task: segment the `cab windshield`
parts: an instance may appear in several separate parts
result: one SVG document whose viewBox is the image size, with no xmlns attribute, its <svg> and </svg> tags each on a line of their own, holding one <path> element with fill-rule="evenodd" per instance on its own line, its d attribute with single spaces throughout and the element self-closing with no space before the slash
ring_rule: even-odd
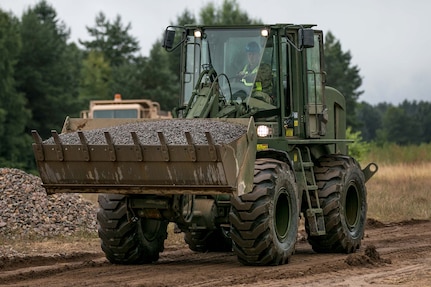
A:
<svg viewBox="0 0 431 287">
<path fill-rule="evenodd" d="M 206 70 L 214 69 L 220 86 L 220 90 L 227 100 L 248 102 L 251 97 L 267 102 L 269 104 L 274 105 L 274 101 L 272 93 L 272 66 L 273 48 L 268 45 L 268 38 L 269 31 L 266 30 L 267 34 L 263 34 L 262 28 L 249 29 L 227 29 L 218 28 L 202 30 L 200 35 L 189 35 L 187 38 L 185 72 L 183 80 L 184 104 L 187 104 L 197 83 L 202 72 Z"/>
<path fill-rule="evenodd" d="M 134 109 L 120 109 L 118 110 L 97 110 L 93 111 L 93 118 L 138 118 L 138 110 Z"/>
</svg>

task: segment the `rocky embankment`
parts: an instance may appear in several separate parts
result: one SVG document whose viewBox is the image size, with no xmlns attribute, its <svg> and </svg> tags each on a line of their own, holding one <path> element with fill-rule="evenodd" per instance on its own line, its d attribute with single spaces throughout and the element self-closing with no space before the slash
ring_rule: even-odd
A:
<svg viewBox="0 0 431 287">
<path fill-rule="evenodd" d="M 97 228 L 96 214 L 97 210 L 97 206 L 91 202 L 87 201 L 77 194 L 63 194 L 47 195 L 39 177 L 28 174 L 18 169 L 0 168 L 0 237 L 11 239 L 22 239 L 38 237 L 50 237 L 60 235 L 71 235 L 76 232 L 88 231 L 89 232 L 96 232 Z"/>
</svg>

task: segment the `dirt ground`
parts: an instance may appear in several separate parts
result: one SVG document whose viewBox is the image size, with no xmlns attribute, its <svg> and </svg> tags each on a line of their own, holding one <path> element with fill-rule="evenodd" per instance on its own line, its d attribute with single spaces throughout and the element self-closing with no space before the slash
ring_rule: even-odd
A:
<svg viewBox="0 0 431 287">
<path fill-rule="evenodd" d="M 361 249 L 356 254 L 315 254 L 305 240 L 298 241 L 296 252 L 287 265 L 267 267 L 252 267 L 240 265 L 233 253 L 196 253 L 191 251 L 182 243 L 167 245 L 158 262 L 150 265 L 124 266 L 110 264 L 104 257 L 97 239 L 87 240 L 80 242 L 38 242 L 26 247 L 26 255 L 7 260 L 0 258 L 0 286 L 185 286 L 357 286 L 431 286 L 431 221 L 421 221 L 415 220 L 386 224 L 369 219 Z"/>
</svg>

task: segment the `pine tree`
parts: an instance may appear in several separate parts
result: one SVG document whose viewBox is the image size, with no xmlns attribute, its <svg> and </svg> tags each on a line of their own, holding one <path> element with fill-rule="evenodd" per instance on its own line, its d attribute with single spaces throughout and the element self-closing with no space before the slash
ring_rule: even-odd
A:
<svg viewBox="0 0 431 287">
<path fill-rule="evenodd" d="M 346 100 L 347 120 L 347 126 L 350 126 L 355 131 L 359 130 L 360 125 L 357 119 L 356 112 L 357 102 L 363 91 L 358 90 L 362 84 L 362 79 L 359 73 L 359 67 L 351 65 L 351 55 L 349 51 L 343 52 L 340 41 L 335 38 L 333 34 L 330 32 L 326 33 L 324 46 L 325 54 L 325 68 L 327 72 L 327 77 L 326 79 L 327 85 L 335 88 L 343 94 Z"/>
<path fill-rule="evenodd" d="M 117 67 L 127 63 L 135 58 L 135 53 L 139 51 L 139 44 L 135 37 L 130 35 L 131 24 L 130 23 L 125 27 L 123 27 L 121 17 L 118 15 L 113 23 L 107 19 L 104 13 L 100 12 L 96 18 L 96 26 L 92 28 L 86 27 L 88 32 L 93 39 L 89 41 L 78 41 L 84 46 L 87 51 L 92 51 L 101 52 L 112 67 Z"/>
<path fill-rule="evenodd" d="M 58 21 L 56 11 L 45 1 L 41 1 L 33 8 L 29 8 L 23 15 L 21 21 L 21 36 L 22 48 L 20 52 L 16 70 L 17 87 L 18 91 L 24 94 L 28 102 L 28 107 L 32 112 L 32 119 L 27 125 L 27 131 L 37 129 L 43 138 L 50 136 L 50 129 L 60 130 L 67 115 L 76 112 L 78 89 L 77 85 L 79 69 L 79 52 L 67 43 L 70 32 L 63 23 Z"/>
<path fill-rule="evenodd" d="M 28 167 L 29 159 L 31 155 L 30 136 L 25 133 L 25 127 L 30 117 L 30 112 L 25 108 L 26 100 L 23 94 L 16 90 L 15 73 L 16 64 L 21 46 L 21 41 L 19 31 L 19 22 L 15 17 L 0 10 L 0 111 L 0 167 L 11 167 L 24 168 Z"/>
</svg>

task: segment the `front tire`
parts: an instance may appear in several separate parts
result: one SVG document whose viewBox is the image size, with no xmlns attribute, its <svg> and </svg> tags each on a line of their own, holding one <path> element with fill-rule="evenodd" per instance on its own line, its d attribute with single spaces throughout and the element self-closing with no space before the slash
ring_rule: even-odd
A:
<svg viewBox="0 0 431 287">
<path fill-rule="evenodd" d="M 127 196 L 114 194 L 101 194 L 98 199 L 100 208 L 97 214 L 97 218 L 99 226 L 98 233 L 101 240 L 101 246 L 107 258 L 111 263 L 118 264 L 140 264 L 156 262 L 159 258 L 159 253 L 163 251 L 164 247 L 164 241 L 167 237 L 167 226 L 168 222 L 160 220 L 139 218 L 135 221 L 130 221 L 127 214 Z"/>
<path fill-rule="evenodd" d="M 315 174 L 318 190 L 321 208 L 323 209 L 326 231 L 326 235 L 320 236 L 310 236 L 307 221 L 306 228 L 308 235 L 308 240 L 315 252 L 334 252 L 351 253 L 356 251 L 360 247 L 364 232 L 367 208 L 366 195 L 366 190 L 364 176 L 357 162 L 351 157 L 339 155 L 329 155 L 320 158 L 315 169 Z"/>
<path fill-rule="evenodd" d="M 272 159 L 265 158 L 255 160 L 254 185 L 252 192 L 239 196 L 232 196 L 230 217 L 231 227 L 231 236 L 233 243 L 233 249 L 237 256 L 239 261 L 245 265 L 278 265 L 287 263 L 290 256 L 294 253 L 297 235 L 299 216 L 297 189 L 293 172 L 286 163 Z"/>
</svg>

